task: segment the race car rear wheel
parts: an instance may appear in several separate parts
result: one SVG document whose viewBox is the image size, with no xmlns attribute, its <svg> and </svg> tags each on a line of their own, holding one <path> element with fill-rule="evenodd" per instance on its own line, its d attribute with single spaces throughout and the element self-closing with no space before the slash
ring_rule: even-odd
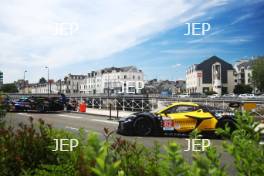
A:
<svg viewBox="0 0 264 176">
<path fill-rule="evenodd" d="M 41 113 L 45 112 L 45 106 L 43 105 L 37 105 L 36 109 L 38 113 L 39 112 Z"/>
<path fill-rule="evenodd" d="M 146 136 L 150 135 L 153 131 L 153 125 L 151 119 L 150 119 L 146 117 L 139 117 L 139 118 L 135 120 L 134 125 L 135 134 L 141 136 Z"/>
</svg>

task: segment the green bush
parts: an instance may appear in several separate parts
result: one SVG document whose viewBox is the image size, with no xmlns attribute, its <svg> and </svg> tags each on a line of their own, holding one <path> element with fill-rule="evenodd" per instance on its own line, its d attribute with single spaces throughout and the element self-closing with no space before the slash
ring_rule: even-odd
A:
<svg viewBox="0 0 264 176">
<path fill-rule="evenodd" d="M 4 123 L 4 118 L 6 114 L 6 110 L 4 105 L 3 104 L 3 100 L 4 98 L 1 92 L 0 93 L 0 127 L 3 127 Z"/>
<path fill-rule="evenodd" d="M 1 143 L 0 146 L 1 166 L 0 175 L 8 175 L 12 176 L 12 175 L 16 176 L 20 174 L 23 169 L 30 169 L 37 168 L 41 164 L 57 164 L 56 153 L 52 152 L 52 145 L 53 141 L 48 134 L 48 130 L 51 130 L 51 127 L 46 125 L 41 119 L 39 122 L 39 127 L 40 128 L 36 129 L 33 124 L 33 120 L 31 117 L 29 126 L 23 124 L 19 124 L 19 128 L 16 130 L 10 127 L 6 129 L 1 127 L 0 135 L 0 139 Z"/>
<path fill-rule="evenodd" d="M 214 147 L 209 147 L 205 152 L 195 152 L 193 155 L 193 161 L 190 163 L 185 160 L 182 154 L 180 146 L 174 142 L 172 142 L 165 146 L 161 146 L 156 142 L 153 147 L 148 148 L 136 142 L 132 142 L 119 138 L 115 138 L 111 136 L 112 133 L 105 129 L 105 140 L 101 140 L 98 134 L 94 133 L 85 134 L 82 129 L 78 135 L 66 131 L 54 129 L 40 120 L 38 125 L 34 125 L 32 119 L 29 126 L 21 124 L 18 130 L 2 127 L 0 133 L 0 159 L 0 175 L 45 176 L 117 176 L 173 176 L 177 175 L 184 176 L 202 176 L 206 175 L 215 176 L 227 176 L 226 168 L 220 161 L 220 155 Z M 219 133 L 226 137 L 228 141 L 224 143 L 224 147 L 229 154 L 233 156 L 237 172 L 237 175 L 250 175 L 254 176 L 263 175 L 264 163 L 263 145 L 259 145 L 260 139 L 260 131 L 254 131 L 257 124 L 249 114 L 241 113 L 237 115 L 237 130 L 230 134 L 228 129 L 224 130 L 218 130 Z M 52 151 L 55 145 L 53 138 L 75 138 L 79 140 L 79 145 L 73 152 L 66 152 Z M 192 137 L 197 137 L 197 134 L 193 134 Z"/>
<path fill-rule="evenodd" d="M 263 129 L 256 131 L 256 127 L 259 125 L 250 114 L 246 113 L 236 113 L 237 121 L 237 125 L 238 129 L 231 134 L 225 134 L 225 136 L 229 136 L 231 141 L 227 143 L 226 141 L 224 144 L 225 149 L 234 157 L 235 161 L 236 168 L 238 172 L 238 175 L 247 175 L 251 176 L 260 175 L 264 175 L 264 146 L 260 145 L 261 137 L 261 132 Z M 222 133 L 226 133 L 223 130 Z"/>
</svg>

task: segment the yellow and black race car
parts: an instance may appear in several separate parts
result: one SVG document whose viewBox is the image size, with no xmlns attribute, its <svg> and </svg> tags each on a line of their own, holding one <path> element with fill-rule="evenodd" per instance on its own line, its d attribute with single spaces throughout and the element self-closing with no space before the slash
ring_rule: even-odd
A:
<svg viewBox="0 0 264 176">
<path fill-rule="evenodd" d="M 223 110 L 213 107 L 200 105 L 195 103 L 189 102 L 178 102 L 172 104 L 161 110 L 155 113 L 145 112 L 135 113 L 123 119 L 119 120 L 119 124 L 118 128 L 117 133 L 125 135 L 131 135 L 146 136 L 150 135 L 171 134 L 187 134 L 191 132 L 195 129 L 203 133 L 210 133 L 214 132 L 218 128 L 225 128 L 225 126 L 230 127 L 231 131 L 235 129 L 235 124 L 234 113 L 230 112 L 226 112 Z"/>
</svg>

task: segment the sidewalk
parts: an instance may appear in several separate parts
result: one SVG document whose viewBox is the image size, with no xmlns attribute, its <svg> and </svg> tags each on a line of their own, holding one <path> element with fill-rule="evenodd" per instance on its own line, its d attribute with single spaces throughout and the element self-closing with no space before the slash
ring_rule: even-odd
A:
<svg viewBox="0 0 264 176">
<path fill-rule="evenodd" d="M 86 110 L 85 114 L 97 115 L 104 116 L 110 116 L 110 110 L 102 109 L 96 109 L 90 108 L 86 108 Z M 126 117 L 132 114 L 132 113 L 136 113 L 135 112 L 129 111 L 125 111 L 119 110 L 118 113 L 119 118 L 124 117 Z M 112 110 L 111 113 L 111 117 L 116 118 L 117 116 L 117 112 L 116 110 Z M 77 111 L 79 112 L 77 113 L 83 113 L 81 112 Z"/>
</svg>

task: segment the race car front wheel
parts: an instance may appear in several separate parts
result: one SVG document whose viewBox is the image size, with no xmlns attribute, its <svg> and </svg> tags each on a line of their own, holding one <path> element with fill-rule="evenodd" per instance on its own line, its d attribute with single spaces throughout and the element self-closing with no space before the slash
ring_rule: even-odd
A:
<svg viewBox="0 0 264 176">
<path fill-rule="evenodd" d="M 135 120 L 134 125 L 135 134 L 141 136 L 146 136 L 150 135 L 153 131 L 153 126 L 152 122 L 149 118 L 145 117 L 139 117 L 139 118 Z"/>
<path fill-rule="evenodd" d="M 220 128 L 225 129 L 226 126 L 230 128 L 230 133 L 232 134 L 233 131 L 236 130 L 236 126 L 234 120 L 226 118 L 222 118 L 224 119 L 220 119 L 217 125 L 217 128 Z"/>
</svg>

